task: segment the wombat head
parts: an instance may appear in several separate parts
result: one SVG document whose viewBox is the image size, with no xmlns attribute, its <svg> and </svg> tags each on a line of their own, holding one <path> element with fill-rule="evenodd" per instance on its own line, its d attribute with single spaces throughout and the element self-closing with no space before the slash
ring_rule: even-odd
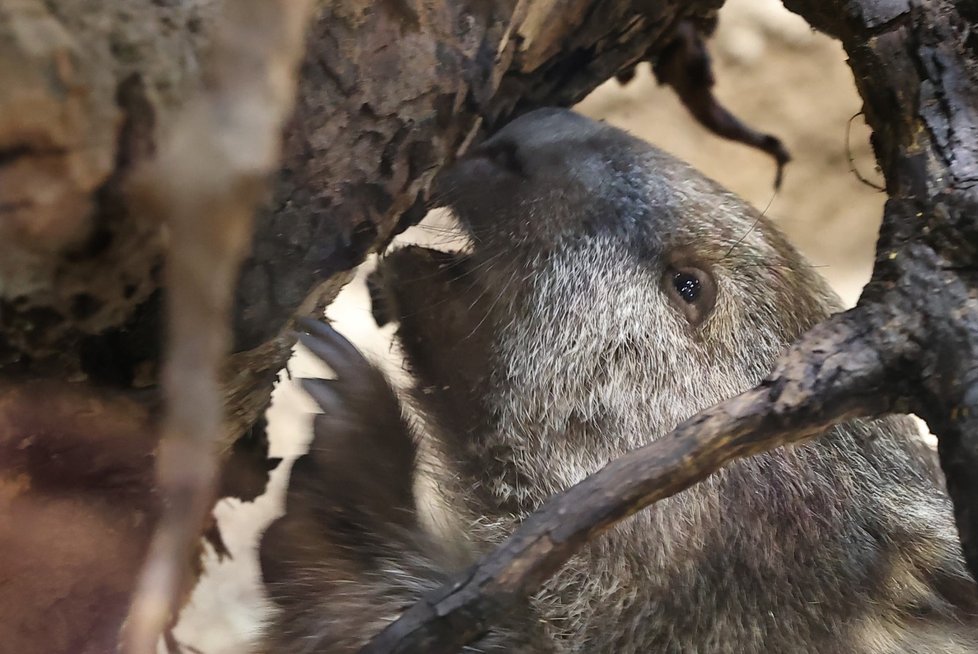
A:
<svg viewBox="0 0 978 654">
<path fill-rule="evenodd" d="M 648 441 L 686 417 L 756 382 L 790 341 L 837 306 L 837 299 L 770 222 L 730 193 L 681 162 L 625 132 L 566 110 L 544 109 L 519 117 L 438 178 L 435 197 L 453 210 L 472 243 L 469 253 L 451 255 L 420 248 L 397 249 L 383 261 L 379 274 L 410 363 L 422 386 L 439 391 L 421 395 L 423 404 L 448 429 L 474 433 L 505 430 L 546 450 L 583 431 L 588 432 L 582 469 L 592 469 L 615 454 Z"/>
</svg>

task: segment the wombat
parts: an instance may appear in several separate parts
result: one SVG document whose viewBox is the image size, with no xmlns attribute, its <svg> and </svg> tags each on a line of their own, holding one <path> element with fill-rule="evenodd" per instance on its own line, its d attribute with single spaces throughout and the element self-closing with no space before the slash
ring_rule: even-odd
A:
<svg viewBox="0 0 978 654">
<path fill-rule="evenodd" d="M 307 388 L 321 406 L 310 451 L 293 468 L 284 515 L 264 535 L 260 553 L 265 583 L 276 608 L 262 646 L 269 652 L 354 652 L 403 610 L 500 542 L 537 506 L 624 453 L 662 436 L 687 417 L 756 384 L 793 339 L 840 307 L 840 301 L 771 223 L 738 198 L 672 157 L 613 127 L 557 109 L 532 111 L 509 124 L 436 180 L 435 197 L 453 210 L 472 243 L 467 252 L 446 253 L 419 247 L 398 248 L 383 258 L 373 278 L 376 315 L 398 322 L 398 338 L 416 383 L 410 401 L 419 419 L 409 420 L 389 382 L 351 344 L 325 324 L 309 325 L 304 342 L 334 369 L 337 379 L 308 381 Z M 533 597 L 466 651 L 484 652 L 953 653 L 978 649 L 978 592 L 963 563 L 940 472 L 909 417 L 850 421 L 809 442 L 734 463 L 697 485 L 630 518 L 590 544 Z M 433 526 L 417 501 L 417 476 L 432 478 L 443 513 L 451 518 Z"/>
</svg>

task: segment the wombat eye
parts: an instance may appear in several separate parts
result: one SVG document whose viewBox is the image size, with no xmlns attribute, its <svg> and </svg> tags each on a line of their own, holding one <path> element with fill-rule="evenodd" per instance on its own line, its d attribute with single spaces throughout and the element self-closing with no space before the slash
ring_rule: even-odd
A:
<svg viewBox="0 0 978 654">
<path fill-rule="evenodd" d="M 695 275 L 687 272 L 675 272 L 673 278 L 673 284 L 680 297 L 688 303 L 693 303 L 699 298 L 702 288 L 700 281 Z"/>
<path fill-rule="evenodd" d="M 681 267 L 677 266 L 666 270 L 663 281 L 666 292 L 676 305 L 693 325 L 698 325 L 709 315 L 715 305 L 716 297 L 716 286 L 712 277 L 705 271 L 697 267 L 685 266 Z"/>
</svg>

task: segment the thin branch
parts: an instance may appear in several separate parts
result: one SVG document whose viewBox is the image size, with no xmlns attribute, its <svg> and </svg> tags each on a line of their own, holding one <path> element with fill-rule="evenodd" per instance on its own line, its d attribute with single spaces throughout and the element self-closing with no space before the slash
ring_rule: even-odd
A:
<svg viewBox="0 0 978 654">
<path fill-rule="evenodd" d="M 741 143 L 769 154 L 777 165 L 774 185 L 775 190 L 780 189 L 785 166 L 792 160 L 790 154 L 780 139 L 773 135 L 757 131 L 742 122 L 720 103 L 712 92 L 715 81 L 711 60 L 703 35 L 693 21 L 685 20 L 677 26 L 674 40 L 663 51 L 653 65 L 653 71 L 659 83 L 671 86 L 683 104 L 697 121 L 718 136 Z"/>
<path fill-rule="evenodd" d="M 845 151 L 849 167 L 849 171 L 863 184 L 876 191 L 885 192 L 885 187 L 871 181 L 863 175 L 857 167 L 851 146 L 851 133 L 853 121 L 858 117 L 864 115 L 861 110 L 852 115 L 847 122 L 845 134 Z"/>
<path fill-rule="evenodd" d="M 690 487 L 732 461 L 812 437 L 843 420 L 859 416 L 878 416 L 896 409 L 897 396 L 892 376 L 909 354 L 888 338 L 888 357 L 881 358 L 877 335 L 905 331 L 896 317 L 885 314 L 885 305 L 868 310 L 865 306 L 840 315 L 816 327 L 783 357 L 777 370 L 760 385 L 687 420 L 668 435 L 609 463 L 606 467 L 550 501 L 526 520 L 511 538 L 455 582 L 413 606 L 362 649 L 360 654 L 450 653 L 482 636 L 514 600 L 531 594 L 592 538 L 647 506 Z"/>
<path fill-rule="evenodd" d="M 123 634 L 123 649 L 130 654 L 153 654 L 182 594 L 186 592 L 192 552 L 212 500 L 217 470 L 216 446 L 221 430 L 224 409 L 217 375 L 229 347 L 229 311 L 239 264 L 247 252 L 252 230 L 252 216 L 266 189 L 266 178 L 278 165 L 282 126 L 293 105 L 296 70 L 312 8 L 311 0 L 239 0 L 224 3 L 224 15 L 219 19 L 211 66 L 201 96 L 181 115 L 157 162 L 143 174 L 139 191 L 146 206 L 168 225 L 170 238 L 167 277 L 170 346 L 162 380 L 168 404 L 158 462 L 159 483 L 166 505 L 151 544 Z"/>
</svg>

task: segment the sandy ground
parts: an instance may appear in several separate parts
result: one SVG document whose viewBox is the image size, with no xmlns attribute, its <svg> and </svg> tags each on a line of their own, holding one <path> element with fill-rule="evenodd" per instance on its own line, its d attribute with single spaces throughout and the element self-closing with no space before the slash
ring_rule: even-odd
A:
<svg viewBox="0 0 978 654">
<path fill-rule="evenodd" d="M 766 155 L 717 139 L 693 122 L 669 89 L 658 88 L 646 66 L 626 88 L 610 81 L 580 105 L 581 112 L 615 123 L 685 159 L 742 196 L 773 218 L 850 304 L 854 302 L 870 271 L 872 250 L 885 196 L 858 181 L 849 166 L 854 165 L 869 179 L 878 179 L 868 143 L 868 130 L 859 118 L 849 121 L 861 108 L 841 46 L 811 31 L 801 19 L 789 13 L 775 0 L 729 0 L 711 47 L 715 60 L 718 94 L 728 107 L 754 126 L 782 137 L 794 156 L 780 193 L 773 194 L 774 164 Z M 205 575 L 176 629 L 179 640 L 206 654 L 242 653 L 260 626 L 265 609 L 258 582 L 255 547 L 259 533 L 280 510 L 289 464 L 306 447 L 311 403 L 284 377 L 275 393 L 269 417 L 272 456 L 287 458 L 273 474 L 266 494 L 250 504 L 225 499 L 216 510 L 232 559 L 220 562 L 209 555 Z M 390 329 L 379 331 L 372 325 L 362 272 L 327 312 L 343 332 L 394 374 L 398 371 L 397 357 L 389 345 Z M 289 366 L 294 378 L 320 374 L 324 371 L 300 351 Z M 431 240 L 434 230 L 414 229 L 403 237 L 407 240 Z"/>
</svg>

